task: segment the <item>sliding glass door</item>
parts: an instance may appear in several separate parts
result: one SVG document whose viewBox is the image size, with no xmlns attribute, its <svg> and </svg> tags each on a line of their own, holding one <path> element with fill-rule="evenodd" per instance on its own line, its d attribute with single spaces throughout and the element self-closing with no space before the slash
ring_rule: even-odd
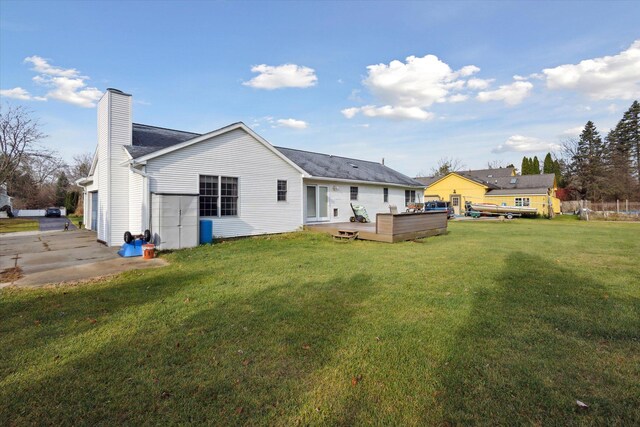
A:
<svg viewBox="0 0 640 427">
<path fill-rule="evenodd" d="M 306 218 L 308 222 L 321 221 L 329 221 L 328 191 L 328 186 L 308 185 L 306 187 Z"/>
</svg>

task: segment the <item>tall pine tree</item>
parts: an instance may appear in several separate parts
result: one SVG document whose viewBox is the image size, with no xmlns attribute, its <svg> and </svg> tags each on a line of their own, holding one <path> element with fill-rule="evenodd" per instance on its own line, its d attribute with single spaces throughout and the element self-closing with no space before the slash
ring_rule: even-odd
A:
<svg viewBox="0 0 640 427">
<path fill-rule="evenodd" d="M 603 200 L 603 195 L 604 173 L 605 171 L 603 159 L 604 147 L 602 140 L 593 122 L 588 121 L 579 138 L 576 152 L 572 159 L 572 171 L 577 185 L 582 196 L 590 200 Z"/>
<path fill-rule="evenodd" d="M 547 154 L 544 159 L 543 166 L 543 173 L 546 174 L 551 173 L 555 173 L 554 168 L 554 163 L 550 153 L 547 153 Z"/>
<path fill-rule="evenodd" d="M 620 199 L 638 198 L 640 190 L 640 170 L 638 170 L 638 161 L 640 136 L 640 125 L 638 117 L 640 110 L 640 105 L 636 100 L 625 113 L 614 129 L 610 131 L 606 138 L 605 154 L 606 170 L 607 194 L 611 200 Z"/>
<path fill-rule="evenodd" d="M 529 171 L 529 164 L 528 159 L 525 155 L 522 160 L 521 169 L 521 175 L 527 175 Z"/>
<path fill-rule="evenodd" d="M 538 159 L 537 156 L 534 156 L 532 163 L 532 167 L 531 174 L 540 174 L 540 164 Z"/>
</svg>

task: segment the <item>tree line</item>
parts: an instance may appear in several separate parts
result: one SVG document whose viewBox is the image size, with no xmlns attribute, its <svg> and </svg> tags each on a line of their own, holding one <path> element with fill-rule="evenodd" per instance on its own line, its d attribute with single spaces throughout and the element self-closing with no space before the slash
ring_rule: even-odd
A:
<svg viewBox="0 0 640 427">
<path fill-rule="evenodd" d="M 603 138 L 592 121 L 588 121 L 577 139 L 568 139 L 563 145 L 566 167 L 564 172 L 566 187 L 575 198 L 585 199 L 595 201 L 604 201 L 627 200 L 640 201 L 640 104 L 636 99 L 614 128 Z"/>
<path fill-rule="evenodd" d="M 521 175 L 548 174 L 556 174 L 556 184 L 561 187 L 564 181 L 562 172 L 563 164 L 562 160 L 553 157 L 549 151 L 544 158 L 542 168 L 537 155 L 532 158 L 524 156 L 523 158 L 520 171 Z"/>
<path fill-rule="evenodd" d="M 9 195 L 13 197 L 13 209 L 41 209 L 51 206 L 66 207 L 68 213 L 73 213 L 80 202 L 81 197 L 80 188 L 74 184 L 76 180 L 88 175 L 92 159 L 90 154 L 75 155 L 71 163 L 65 162 L 56 151 L 45 146 L 43 142 L 47 136 L 41 130 L 41 124 L 30 111 L 21 106 L 0 105 L 0 186 L 5 186 Z"/>
</svg>

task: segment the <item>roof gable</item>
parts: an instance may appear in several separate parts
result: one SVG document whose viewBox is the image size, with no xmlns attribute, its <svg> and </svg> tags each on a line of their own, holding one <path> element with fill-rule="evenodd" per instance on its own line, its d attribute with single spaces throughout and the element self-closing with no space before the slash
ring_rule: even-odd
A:
<svg viewBox="0 0 640 427">
<path fill-rule="evenodd" d="M 239 122 L 205 134 L 199 134 L 139 124 L 133 124 L 132 146 L 124 146 L 128 154 L 137 162 L 143 162 L 168 153 L 228 132 L 241 128 L 303 174 L 310 177 L 384 183 L 424 188 L 423 184 L 379 163 L 368 161 L 280 147 L 274 147 L 243 123 Z"/>
<path fill-rule="evenodd" d="M 463 174 L 456 172 L 450 172 L 450 173 L 432 182 L 429 186 L 430 187 L 445 180 L 452 176 L 455 176 L 465 180 L 473 184 L 480 186 L 484 188 L 489 188 L 489 186 L 485 183 L 481 181 L 470 176 L 467 176 Z"/>
<path fill-rule="evenodd" d="M 138 157 L 132 155 L 136 161 L 141 163 L 189 146 L 215 137 L 232 131 L 237 129 L 241 129 L 247 133 L 260 143 L 302 174 L 306 175 L 305 171 L 277 150 L 265 140 L 253 131 L 242 122 L 238 122 L 202 135 L 194 134 L 195 137 L 180 142 L 176 142 L 172 145 L 169 145 L 142 155 Z M 137 146 L 128 146 L 127 149 L 131 155 L 131 149 L 135 152 Z M 145 151 L 154 148 L 149 146 L 143 146 Z M 180 137 L 174 137 L 172 141 L 177 141 Z M 182 131 L 173 131 L 177 133 Z"/>
</svg>

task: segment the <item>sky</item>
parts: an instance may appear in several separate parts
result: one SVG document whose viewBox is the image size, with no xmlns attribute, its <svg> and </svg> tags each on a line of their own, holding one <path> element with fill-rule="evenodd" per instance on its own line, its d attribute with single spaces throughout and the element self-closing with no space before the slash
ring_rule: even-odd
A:
<svg viewBox="0 0 640 427">
<path fill-rule="evenodd" d="M 640 94 L 640 3 L 636 1 L 492 1 L 355 2 L 148 1 L 0 1 L 0 104 L 25 106 L 39 119 L 48 138 L 43 143 L 69 161 L 76 155 L 96 150 L 96 103 L 106 88 L 116 88 L 133 95 L 133 122 L 204 133 L 241 120 L 273 145 L 375 161 L 385 160 L 385 164 L 409 176 L 426 175 L 444 158 L 457 159 L 467 169 L 485 168 L 489 162 L 520 165 L 523 155 L 543 157 L 548 151 L 557 151 L 566 138 L 576 137 L 590 119 L 604 136 Z"/>
</svg>

